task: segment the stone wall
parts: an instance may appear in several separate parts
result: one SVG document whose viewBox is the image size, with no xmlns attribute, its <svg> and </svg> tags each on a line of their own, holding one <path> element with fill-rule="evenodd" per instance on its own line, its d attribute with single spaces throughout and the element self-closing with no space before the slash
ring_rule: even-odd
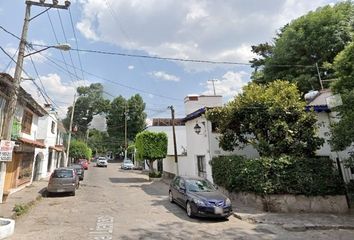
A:
<svg viewBox="0 0 354 240">
<path fill-rule="evenodd" d="M 226 190 L 222 188 L 219 188 L 223 193 L 227 195 L 230 199 L 239 201 L 244 204 L 248 206 L 256 208 L 260 210 L 273 212 L 277 212 L 290 213 L 288 212 L 297 213 L 305 212 L 308 213 L 343 213 L 348 212 L 348 208 L 345 196 L 344 195 L 328 196 L 312 196 L 284 194 L 271 194 L 263 197 L 252 193 L 240 192 L 242 193 L 231 193 Z"/>
</svg>

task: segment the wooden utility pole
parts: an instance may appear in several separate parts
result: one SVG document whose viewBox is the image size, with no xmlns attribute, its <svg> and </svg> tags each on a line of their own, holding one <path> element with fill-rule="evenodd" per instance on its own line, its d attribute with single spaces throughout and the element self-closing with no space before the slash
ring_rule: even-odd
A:
<svg viewBox="0 0 354 240">
<path fill-rule="evenodd" d="M 127 108 L 127 104 L 125 104 L 125 110 L 124 114 L 125 118 L 125 154 L 124 159 L 127 159 L 127 150 L 128 146 L 127 133 L 127 119 L 128 115 Z"/>
<path fill-rule="evenodd" d="M 69 163 L 70 157 L 69 159 L 70 149 L 71 139 L 72 133 L 73 121 L 75 108 L 76 100 L 76 94 L 75 92 L 74 98 L 72 110 L 71 115 L 69 129 L 68 141 L 67 146 L 68 144 L 67 149 L 67 154 L 66 152 L 67 157 L 66 166 L 68 166 L 71 161 Z"/>
<path fill-rule="evenodd" d="M 171 111 L 172 128 L 173 136 L 174 151 L 174 155 L 176 166 L 176 174 L 179 175 L 178 163 L 177 146 L 176 142 L 175 125 L 175 111 L 173 106 L 172 105 L 168 107 Z"/>
<path fill-rule="evenodd" d="M 213 87 L 214 97 L 216 94 L 215 85 L 215 81 L 219 81 L 215 79 L 210 79 L 212 80 L 208 80 L 208 82 L 212 82 Z"/>
</svg>

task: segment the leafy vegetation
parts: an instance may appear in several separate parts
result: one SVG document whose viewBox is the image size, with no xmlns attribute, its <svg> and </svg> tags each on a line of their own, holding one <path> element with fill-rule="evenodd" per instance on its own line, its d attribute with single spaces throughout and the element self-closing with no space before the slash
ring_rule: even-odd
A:
<svg viewBox="0 0 354 240">
<path fill-rule="evenodd" d="M 277 80 L 266 85 L 260 85 L 252 83 L 243 88 L 243 93 L 235 97 L 233 101 L 229 103 L 223 108 L 214 109 L 207 111 L 207 118 L 217 124 L 220 135 L 220 146 L 225 150 L 231 151 L 238 147 L 250 144 L 256 148 L 261 156 L 270 156 L 277 157 L 285 154 L 299 156 L 313 156 L 315 151 L 323 144 L 323 139 L 316 137 L 316 127 L 315 129 L 316 118 L 314 114 L 309 112 L 305 112 L 305 102 L 300 100 L 300 94 L 295 84 L 284 81 Z"/>
<path fill-rule="evenodd" d="M 211 161 L 213 178 L 216 184 L 225 188 L 230 191 L 239 192 L 253 192 L 261 195 L 266 194 L 302 194 L 310 196 L 344 194 L 344 189 L 343 184 L 336 170 L 333 165 L 333 161 L 326 158 L 301 158 L 297 157 L 283 156 L 276 158 L 263 157 L 255 159 L 246 159 L 240 156 L 222 156 L 215 158 Z"/>
<path fill-rule="evenodd" d="M 92 151 L 87 145 L 85 142 L 78 140 L 73 140 L 70 145 L 70 158 L 74 158 L 76 160 L 82 158 L 87 159 L 91 159 L 92 155 Z"/>
<path fill-rule="evenodd" d="M 354 118 L 354 55 L 354 42 L 352 42 L 337 56 L 334 63 L 334 67 L 338 80 L 334 82 L 332 88 L 335 94 L 340 94 L 343 102 L 343 105 L 336 108 L 335 111 L 339 112 L 340 119 L 338 123 L 334 123 L 331 130 L 332 136 L 331 142 L 334 150 L 339 151 L 343 150 L 351 145 L 354 141 L 354 130 L 353 126 Z M 352 166 L 354 167 L 354 163 Z"/>
<path fill-rule="evenodd" d="M 162 132 L 156 133 L 154 132 L 144 131 L 136 135 L 135 145 L 137 152 L 137 159 L 140 160 L 145 160 L 145 159 L 149 161 L 149 167 L 151 175 L 154 172 L 153 167 L 153 162 L 156 160 L 165 158 L 167 154 L 167 147 L 168 139 L 166 133 Z"/>
<path fill-rule="evenodd" d="M 77 132 L 75 132 L 76 137 L 81 139 L 85 139 L 88 127 L 88 125 L 92 120 L 94 115 L 100 114 L 106 112 L 109 106 L 109 100 L 103 98 L 103 88 L 102 84 L 98 83 L 94 83 L 87 87 L 86 86 L 78 87 L 77 90 L 78 97 L 76 101 L 73 122 L 73 127 L 77 125 Z M 68 108 L 66 120 L 64 118 L 63 122 L 66 128 L 69 129 L 71 114 L 72 110 L 72 106 Z"/>
<path fill-rule="evenodd" d="M 333 78 L 334 71 L 326 65 L 332 64 L 338 53 L 342 51 L 351 40 L 354 27 L 353 20 L 354 4 L 350 1 L 345 1 L 332 6 L 327 5 L 305 15 L 284 26 L 279 32 L 274 39 L 274 44 L 264 43 L 252 47 L 252 51 L 257 54 L 260 58 L 254 58 L 251 62 L 255 70 L 252 77 L 255 82 L 264 84 L 279 79 L 284 79 L 297 84 L 301 92 L 307 92 L 312 89 L 320 89 L 317 71 L 315 65 L 318 64 L 322 78 Z"/>
<path fill-rule="evenodd" d="M 145 104 L 142 98 L 138 93 L 127 100 L 124 97 L 120 96 L 116 98 L 111 102 L 109 110 L 107 116 L 107 131 L 113 142 L 115 142 L 116 146 L 124 146 L 125 124 L 125 112 L 127 115 L 127 125 L 128 133 L 127 137 L 130 142 L 134 141 L 136 134 L 142 131 L 146 126 L 145 119 L 146 121 Z"/>
</svg>

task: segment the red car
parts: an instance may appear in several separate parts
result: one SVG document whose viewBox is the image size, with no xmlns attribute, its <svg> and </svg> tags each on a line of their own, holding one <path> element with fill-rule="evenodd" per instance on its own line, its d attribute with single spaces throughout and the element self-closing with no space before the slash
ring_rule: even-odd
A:
<svg viewBox="0 0 354 240">
<path fill-rule="evenodd" d="M 89 163 L 88 162 L 86 159 L 79 159 L 78 164 L 81 164 L 84 169 L 87 170 L 88 168 Z"/>
</svg>

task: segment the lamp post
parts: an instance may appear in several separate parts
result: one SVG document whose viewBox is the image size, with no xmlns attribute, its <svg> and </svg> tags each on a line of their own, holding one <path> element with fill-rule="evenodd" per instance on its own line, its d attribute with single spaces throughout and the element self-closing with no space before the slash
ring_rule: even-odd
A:
<svg viewBox="0 0 354 240">
<path fill-rule="evenodd" d="M 16 107 L 21 80 L 21 76 L 23 68 L 23 64 L 25 55 L 25 50 L 27 42 L 27 34 L 28 30 L 29 22 L 40 15 L 52 8 L 64 9 L 68 9 L 70 5 L 70 1 L 65 1 L 65 5 L 59 5 L 57 1 L 53 1 L 53 4 L 45 3 L 45 0 L 41 0 L 40 2 L 26 1 L 26 6 L 25 17 L 22 31 L 21 38 L 19 45 L 19 50 L 16 65 L 14 76 L 14 80 L 13 85 L 9 92 L 9 100 L 7 106 L 6 113 L 4 118 L 3 131 L 1 135 L 3 140 L 11 140 L 12 125 Z M 0 168 L 0 204 L 2 200 L 4 184 L 6 169 L 6 163 L 1 161 Z M 30 11 L 32 5 L 46 7 L 47 9 L 31 18 L 30 17 Z"/>
</svg>

